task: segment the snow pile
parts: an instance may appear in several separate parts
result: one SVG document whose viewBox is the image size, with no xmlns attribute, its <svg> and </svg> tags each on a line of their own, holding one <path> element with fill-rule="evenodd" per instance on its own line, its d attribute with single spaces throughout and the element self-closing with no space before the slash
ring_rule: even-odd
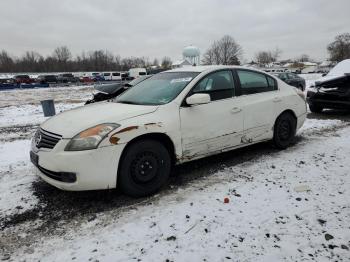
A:
<svg viewBox="0 0 350 262">
<path fill-rule="evenodd" d="M 350 75 L 350 59 L 347 59 L 340 62 L 332 69 L 330 71 L 327 75 L 327 77 L 330 76 L 342 76 L 347 73 L 349 73 Z"/>
<path fill-rule="evenodd" d="M 315 82 L 320 80 L 322 78 L 322 74 L 316 73 L 314 74 L 300 74 L 299 76 L 305 79 L 306 83 L 306 89 L 311 88 L 309 87 L 314 86 Z"/>
</svg>

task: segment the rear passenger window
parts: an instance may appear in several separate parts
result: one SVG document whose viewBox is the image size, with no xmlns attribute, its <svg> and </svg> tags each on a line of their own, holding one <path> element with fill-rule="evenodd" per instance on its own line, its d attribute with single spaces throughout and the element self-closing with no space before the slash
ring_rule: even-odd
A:
<svg viewBox="0 0 350 262">
<path fill-rule="evenodd" d="M 272 91 L 276 89 L 276 84 L 273 78 L 267 76 L 263 74 L 255 72 L 243 70 L 237 70 L 241 86 L 241 91 L 242 95 L 252 94 L 270 91 Z"/>
</svg>

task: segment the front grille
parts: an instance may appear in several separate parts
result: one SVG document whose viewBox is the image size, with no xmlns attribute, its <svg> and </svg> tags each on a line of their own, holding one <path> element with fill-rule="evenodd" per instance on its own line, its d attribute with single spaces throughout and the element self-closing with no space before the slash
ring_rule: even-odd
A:
<svg viewBox="0 0 350 262">
<path fill-rule="evenodd" d="M 61 140 L 62 136 L 57 134 L 52 133 L 44 130 L 40 128 L 37 132 L 35 142 L 36 140 L 36 144 L 37 148 L 44 148 L 53 149 L 57 143 Z"/>
</svg>

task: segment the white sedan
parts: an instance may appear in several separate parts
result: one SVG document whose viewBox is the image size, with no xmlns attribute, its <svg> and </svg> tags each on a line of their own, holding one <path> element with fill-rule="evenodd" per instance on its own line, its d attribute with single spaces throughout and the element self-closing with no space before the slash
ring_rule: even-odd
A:
<svg viewBox="0 0 350 262">
<path fill-rule="evenodd" d="M 291 145 L 297 130 L 301 127 L 306 117 L 306 106 L 304 94 L 297 89 L 288 85 L 275 77 L 260 71 L 234 66 L 197 66 L 176 69 L 157 74 L 133 87 L 114 100 L 92 104 L 61 113 L 44 122 L 33 137 L 30 155 L 40 177 L 49 183 L 63 190 L 86 190 L 109 189 L 118 187 L 126 194 L 133 196 L 142 196 L 154 193 L 166 183 L 173 165 L 178 164 L 267 140 L 272 140 L 277 148 L 283 149 Z"/>
</svg>

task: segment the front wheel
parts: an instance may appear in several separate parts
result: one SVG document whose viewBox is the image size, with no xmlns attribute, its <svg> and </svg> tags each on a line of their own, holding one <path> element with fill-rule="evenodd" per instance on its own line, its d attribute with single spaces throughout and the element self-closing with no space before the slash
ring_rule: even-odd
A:
<svg viewBox="0 0 350 262">
<path fill-rule="evenodd" d="M 274 131 L 273 141 L 276 147 L 280 149 L 284 149 L 291 145 L 293 142 L 295 137 L 296 131 L 296 120 L 294 116 L 290 113 L 286 112 L 279 116 L 275 122 Z"/>
<path fill-rule="evenodd" d="M 155 140 L 141 140 L 132 144 L 126 148 L 126 152 L 121 160 L 118 178 L 118 182 L 121 190 L 129 196 L 138 197 L 146 196 L 154 193 L 160 189 L 167 181 L 170 175 L 171 167 L 171 160 L 169 152 L 163 144 Z"/>
</svg>

